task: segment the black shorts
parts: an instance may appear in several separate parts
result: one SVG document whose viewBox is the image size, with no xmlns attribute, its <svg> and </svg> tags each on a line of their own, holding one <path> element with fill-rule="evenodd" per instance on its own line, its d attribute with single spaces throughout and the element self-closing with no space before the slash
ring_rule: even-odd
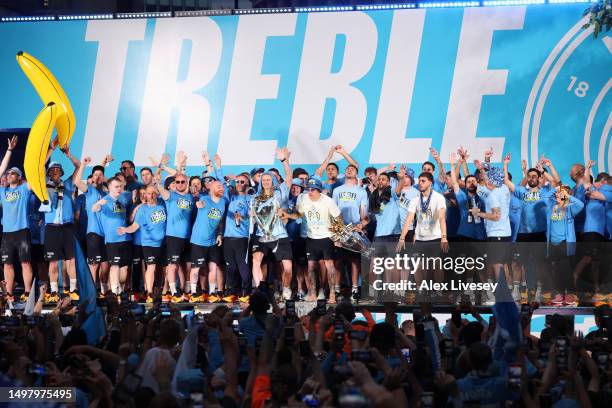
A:
<svg viewBox="0 0 612 408">
<path fill-rule="evenodd" d="M 74 244 L 75 246 L 75 240 L 73 226 L 72 224 L 65 224 L 63 225 L 47 225 L 45 229 L 45 241 L 44 245 L 45 251 L 45 256 L 46 260 L 50 261 L 67 260 L 74 259 L 75 253 Z"/>
<path fill-rule="evenodd" d="M 131 247 L 131 262 L 133 266 L 140 266 L 143 259 L 144 258 L 143 253 L 143 247 L 140 245 L 132 244 Z"/>
<path fill-rule="evenodd" d="M 156 247 L 142 246 L 143 259 L 146 265 L 161 265 L 163 260 L 163 252 L 161 247 Z"/>
<path fill-rule="evenodd" d="M 488 237 L 486 241 L 490 244 L 487 247 L 487 262 L 490 264 L 508 264 L 510 261 L 510 252 L 512 237 L 508 236 L 509 237 Z"/>
<path fill-rule="evenodd" d="M 485 241 L 460 235 L 454 238 L 454 243 L 450 245 L 450 249 L 452 256 L 457 257 L 469 257 L 474 258 L 481 257 L 486 251 L 486 246 Z"/>
<path fill-rule="evenodd" d="M 306 250 L 306 239 L 299 237 L 291 241 L 291 247 L 293 255 L 293 260 L 295 264 L 304 266 L 307 265 Z"/>
<path fill-rule="evenodd" d="M 396 248 L 399 241 L 400 235 L 398 234 L 392 234 L 394 235 L 375 236 L 373 245 L 375 249 L 375 256 L 380 257 L 395 256 L 396 252 Z"/>
<path fill-rule="evenodd" d="M 95 233 L 88 233 L 86 236 L 86 242 L 87 256 L 88 264 L 98 264 L 106 261 L 106 250 L 104 241 L 103 237 Z"/>
<path fill-rule="evenodd" d="M 335 259 L 336 253 L 336 248 L 333 242 L 330 238 L 326 238 L 318 239 L 306 238 L 306 256 L 308 261 L 331 260 Z"/>
<path fill-rule="evenodd" d="M 191 244 L 191 255 L 190 255 L 192 267 L 201 267 L 211 262 L 215 263 L 218 266 L 222 266 L 223 264 L 222 248 L 216 245 L 208 246 L 202 246 L 194 244 Z"/>
<path fill-rule="evenodd" d="M 2 237 L 1 254 L 1 261 L 6 264 L 13 265 L 20 262 L 31 262 L 31 242 L 29 229 L 26 228 L 18 231 L 10 232 L 4 232 Z"/>
<path fill-rule="evenodd" d="M 517 234 L 516 244 L 513 247 L 513 259 L 523 263 L 527 262 L 532 258 L 535 260 L 543 261 L 546 256 L 546 243 L 547 241 L 546 232 L 539 232 L 537 233 L 521 233 Z"/>
<path fill-rule="evenodd" d="M 596 232 L 586 232 L 582 234 L 582 243 L 579 244 L 579 254 L 583 256 L 589 256 L 597 260 L 601 254 L 603 246 L 602 243 L 606 242 L 605 237 L 600 234 Z"/>
<path fill-rule="evenodd" d="M 123 241 L 125 242 L 109 243 L 106 244 L 106 251 L 108 260 L 110 265 L 113 266 L 125 267 L 129 265 L 131 260 L 132 242 L 130 241 Z"/>
<path fill-rule="evenodd" d="M 188 259 L 190 252 L 190 243 L 188 238 L 181 238 L 170 236 L 166 236 L 166 244 L 167 264 L 177 264 L 185 261 Z"/>
<path fill-rule="evenodd" d="M 252 247 L 252 253 L 260 252 L 267 256 L 274 255 L 275 260 L 279 262 L 283 260 L 292 260 L 293 257 L 291 245 L 289 238 L 282 238 L 276 241 L 263 243 L 259 241 L 259 237 L 257 237 Z"/>
<path fill-rule="evenodd" d="M 351 251 L 345 248 L 341 247 L 336 247 L 336 259 L 337 259 L 344 262 L 359 262 L 360 260 L 361 254 L 354 251 Z"/>
<path fill-rule="evenodd" d="M 40 244 L 31 244 L 31 262 L 37 264 L 45 262 L 45 258 L 44 245 Z"/>
<path fill-rule="evenodd" d="M 424 241 L 416 240 L 414 243 L 414 252 L 419 255 L 422 255 L 427 258 L 439 257 L 442 253 L 440 244 L 441 240 L 440 238 L 437 239 Z"/>
</svg>

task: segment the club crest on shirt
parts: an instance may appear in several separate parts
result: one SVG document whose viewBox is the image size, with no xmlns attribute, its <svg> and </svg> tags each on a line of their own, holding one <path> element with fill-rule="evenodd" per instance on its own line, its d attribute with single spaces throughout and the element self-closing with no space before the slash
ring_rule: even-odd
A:
<svg viewBox="0 0 612 408">
<path fill-rule="evenodd" d="M 525 194 L 524 199 L 525 202 L 531 202 L 540 201 L 540 192 L 538 191 L 530 191 Z"/>
<path fill-rule="evenodd" d="M 211 208 L 208 214 L 208 218 L 211 219 L 217 220 L 221 219 L 222 215 L 221 211 L 220 210 L 215 208 Z"/>
<path fill-rule="evenodd" d="M 117 201 L 113 203 L 113 212 L 115 213 L 119 213 L 126 212 L 126 210 L 124 206 L 118 201 Z"/>
<path fill-rule="evenodd" d="M 20 199 L 20 195 L 19 191 L 6 191 L 5 194 L 5 201 L 8 202 L 14 202 Z"/>
<path fill-rule="evenodd" d="M 347 192 L 343 192 L 339 193 L 339 201 L 356 201 L 357 197 L 357 194 L 353 192 L 351 192 L 345 191 Z"/>
<path fill-rule="evenodd" d="M 190 209 L 192 205 L 192 201 L 184 198 L 179 198 L 177 201 L 177 207 L 180 209 L 186 210 Z"/>
<path fill-rule="evenodd" d="M 321 217 L 320 213 L 317 211 L 313 209 L 312 209 L 307 212 L 307 217 L 309 222 L 318 221 L 320 221 Z"/>
<path fill-rule="evenodd" d="M 164 210 L 156 210 L 151 213 L 150 218 L 151 222 L 155 224 L 157 223 L 166 221 L 166 214 Z"/>
</svg>

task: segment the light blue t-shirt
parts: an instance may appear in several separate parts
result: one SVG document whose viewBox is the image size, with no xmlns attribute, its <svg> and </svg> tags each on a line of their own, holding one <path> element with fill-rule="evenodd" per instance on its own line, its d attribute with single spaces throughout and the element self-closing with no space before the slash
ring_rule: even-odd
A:
<svg viewBox="0 0 612 408">
<path fill-rule="evenodd" d="M 220 198 L 218 202 L 214 202 L 210 196 L 202 196 L 199 201 L 205 203 L 204 208 L 197 209 L 197 214 L 195 222 L 193 226 L 190 243 L 201 246 L 211 246 L 216 245 L 217 228 L 225 215 L 226 207 L 226 198 Z"/>
<path fill-rule="evenodd" d="M 153 206 L 149 206 L 148 204 L 142 204 L 136 213 L 135 222 L 139 225 L 139 229 L 141 232 L 141 245 L 149 247 L 161 247 L 164 240 L 166 231 L 167 215 L 165 205 L 161 204 L 157 204 Z"/>
<path fill-rule="evenodd" d="M 586 198 L 585 196 L 585 212 L 586 214 L 584 222 L 584 233 L 593 232 L 599 233 L 600 235 L 605 236 L 606 234 L 606 202 L 601 200 Z M 594 186 L 590 188 L 591 192 L 596 190 Z"/>
<path fill-rule="evenodd" d="M 75 187 L 71 178 L 67 178 L 63 183 L 62 199 L 59 201 L 59 195 L 54 188 L 47 187 L 51 210 L 50 212 L 45 212 L 45 220 L 46 224 L 68 224 L 74 222 L 74 202 L 73 198 Z M 47 184 L 51 184 L 48 180 Z"/>
<path fill-rule="evenodd" d="M 130 241 L 132 237 L 128 234 L 118 235 L 117 230 L 120 227 L 127 227 L 127 214 L 128 201 L 126 195 L 122 194 L 117 199 L 113 199 L 110 195 L 106 195 L 103 199 L 107 202 L 101 207 L 100 214 L 100 218 L 104 233 L 105 243 L 114 243 Z"/>
<path fill-rule="evenodd" d="M 249 233 L 249 207 L 252 196 L 250 195 L 233 195 L 230 199 L 226 215 L 225 230 L 224 235 L 225 237 L 240 238 L 247 238 Z M 235 219 L 235 213 L 237 213 L 241 216 L 241 220 L 239 226 L 236 226 Z"/>
<path fill-rule="evenodd" d="M 387 204 L 381 203 L 380 206 L 380 210 L 378 214 L 375 214 L 376 224 L 375 236 L 377 237 L 393 235 L 398 235 L 401 231 L 399 209 L 397 202 L 398 197 L 393 189 L 391 192 L 391 199 Z"/>
<path fill-rule="evenodd" d="M 344 176 L 340 176 L 332 183 L 330 183 L 330 180 L 325 180 L 327 181 L 323 182 L 324 193 L 331 197 L 333 197 L 333 193 L 336 188 L 338 188 L 343 185 L 345 181 L 345 177 Z"/>
<path fill-rule="evenodd" d="M 491 190 L 485 202 L 486 210 L 487 213 L 492 213 L 493 208 L 500 208 L 500 219 L 497 221 L 485 220 L 485 224 L 487 237 L 510 237 L 512 232 L 511 231 L 509 216 L 509 211 L 511 196 L 509 189 L 506 185 L 501 185 L 503 186 Z"/>
<path fill-rule="evenodd" d="M 403 189 L 400 194 L 397 201 L 400 220 L 400 231 L 406 221 L 408 214 L 408 208 L 410 200 L 419 195 L 418 189 L 413 186 L 407 189 Z M 409 230 L 413 230 L 414 226 L 415 225 L 411 225 Z"/>
<path fill-rule="evenodd" d="M 544 186 L 538 189 L 531 189 L 519 185 L 515 187 L 514 195 L 522 201 L 522 208 L 520 226 L 518 232 L 522 234 L 525 233 L 538 233 L 546 231 L 546 205 L 544 198 L 550 191 L 550 186 Z"/>
<path fill-rule="evenodd" d="M 0 199 L 3 209 L 2 218 L 3 232 L 14 232 L 29 228 L 27 212 L 28 214 L 28 206 L 31 193 L 27 184 L 24 183 L 13 188 L 11 187 L 0 187 Z"/>
<path fill-rule="evenodd" d="M 187 238 L 191 235 L 192 213 L 194 212 L 195 204 L 195 200 L 192 195 L 188 193 L 184 195 L 179 194 L 173 191 L 169 191 L 170 195 L 166 203 L 167 216 L 166 235 L 178 238 Z"/>
<path fill-rule="evenodd" d="M 482 212 L 486 210 L 484 201 L 476 194 L 472 199 L 464 190 L 460 189 L 455 195 L 457 200 L 458 209 L 460 213 L 460 220 L 458 230 L 458 235 L 479 240 L 486 240 L 486 235 L 484 219 L 477 217 L 470 216 L 469 210 L 470 205 L 479 207 Z"/>
<path fill-rule="evenodd" d="M 560 212 L 556 212 L 552 211 L 550 221 L 550 242 L 554 244 L 558 244 L 562 242 L 567 240 L 566 234 L 565 217 L 564 213 Z"/>
<path fill-rule="evenodd" d="M 340 210 L 345 224 L 353 223 L 353 225 L 358 224 L 361 220 L 360 208 L 363 207 L 367 213 L 368 203 L 368 197 L 366 191 L 357 185 L 348 186 L 346 183 L 333 190 L 332 197 L 334 201 Z"/>
<path fill-rule="evenodd" d="M 94 233 L 100 236 L 104 236 L 100 219 L 100 212 L 96 213 L 92 211 L 92 206 L 102 198 L 106 193 L 97 189 L 97 188 L 91 185 L 88 185 L 87 191 L 84 193 L 87 219 L 87 233 Z"/>
</svg>

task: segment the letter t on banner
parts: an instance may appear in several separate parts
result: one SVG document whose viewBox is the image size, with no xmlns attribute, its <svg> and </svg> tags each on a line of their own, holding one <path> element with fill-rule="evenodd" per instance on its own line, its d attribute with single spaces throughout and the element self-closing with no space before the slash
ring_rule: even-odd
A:
<svg viewBox="0 0 612 408">
<path fill-rule="evenodd" d="M 86 41 L 95 41 L 99 42 L 86 126 L 83 147 L 83 152 L 92 158 L 93 163 L 100 163 L 105 155 L 111 152 L 113 143 L 118 109 L 125 69 L 128 46 L 129 41 L 144 40 L 146 20 L 142 19 L 125 19 L 127 20 L 96 21 L 87 22 Z"/>
<path fill-rule="evenodd" d="M 464 13 L 455 69 L 452 85 L 444 134 L 440 156 L 443 160 L 447 160 L 451 152 L 461 145 L 469 149 L 473 158 L 482 158 L 485 150 L 492 146 L 494 151 L 493 162 L 500 162 L 502 157 L 505 138 L 477 138 L 476 134 L 483 95 L 504 95 L 506 86 L 507 70 L 487 70 L 493 35 L 495 30 L 514 30 L 523 28 L 525 11 L 524 7 L 501 7 L 465 8 Z"/>
</svg>

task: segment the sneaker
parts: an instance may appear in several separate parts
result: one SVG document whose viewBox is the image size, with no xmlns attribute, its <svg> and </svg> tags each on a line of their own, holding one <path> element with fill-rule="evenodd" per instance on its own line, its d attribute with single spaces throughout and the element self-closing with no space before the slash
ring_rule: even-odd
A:
<svg viewBox="0 0 612 408">
<path fill-rule="evenodd" d="M 129 299 L 131 302 L 138 303 L 140 300 L 140 295 L 138 292 L 134 291 L 129 293 Z"/>
<path fill-rule="evenodd" d="M 20 299 L 19 299 L 21 303 L 26 303 L 28 299 L 29 295 L 29 292 L 24 292 L 20 297 Z"/>
<path fill-rule="evenodd" d="M 319 289 L 318 293 L 317 300 L 325 300 L 326 298 L 324 289 Z"/>
<path fill-rule="evenodd" d="M 170 292 L 166 292 L 162 297 L 162 302 L 166 303 L 171 302 L 172 298 L 172 294 L 171 296 Z"/>
<path fill-rule="evenodd" d="M 70 291 L 70 296 L 71 300 L 78 301 L 80 298 L 77 292 L 75 291 L 71 292 Z"/>
<path fill-rule="evenodd" d="M 592 301 L 593 307 L 596 307 L 601 306 L 605 304 L 607 304 L 607 299 L 600 293 L 598 292 L 594 294 L 591 301 Z"/>
<path fill-rule="evenodd" d="M 306 295 L 304 291 L 303 290 L 299 290 L 296 296 L 297 301 L 304 301 L 306 297 Z M 612 301 L 612 296 L 610 298 Z"/>
<path fill-rule="evenodd" d="M 554 298 L 552 301 L 552 303 L 554 306 L 559 307 L 563 306 L 565 298 L 566 297 L 562 294 L 558 293 Z"/>
<path fill-rule="evenodd" d="M 70 291 L 69 290 L 64 288 L 63 291 L 63 295 L 69 295 L 70 293 Z"/>
<path fill-rule="evenodd" d="M 542 300 L 543 300 L 541 287 L 537 287 L 534 298 L 535 302 L 542 304 Z"/>
<path fill-rule="evenodd" d="M 154 303 L 154 299 L 151 295 L 147 295 L 145 302 L 145 303 L 149 304 L 153 304 Z"/>
<path fill-rule="evenodd" d="M 547 291 L 547 292 L 542 293 L 542 304 L 546 306 L 550 306 L 553 305 L 552 293 Z"/>
<path fill-rule="evenodd" d="M 237 299 L 238 299 L 236 295 L 232 294 L 228 294 L 222 298 L 224 302 L 229 303 L 236 303 Z"/>
<path fill-rule="evenodd" d="M 486 305 L 494 305 L 495 303 L 495 296 L 493 292 L 494 291 L 487 291 L 486 293 L 484 303 Z"/>
<path fill-rule="evenodd" d="M 515 285 L 512 290 L 512 299 L 516 302 L 520 302 L 521 298 L 519 287 Z"/>
<path fill-rule="evenodd" d="M 526 287 L 522 287 L 520 293 L 520 300 L 521 304 L 528 304 L 529 302 L 529 292 L 527 288 Z"/>
<path fill-rule="evenodd" d="M 174 303 L 181 303 L 183 300 L 183 295 L 178 293 L 176 293 L 173 295 L 171 297 L 171 302 Z"/>
<path fill-rule="evenodd" d="M 209 303 L 217 303 L 222 299 L 216 294 L 213 294 L 209 295 L 207 300 L 208 300 Z"/>
<path fill-rule="evenodd" d="M 184 302 L 189 303 L 191 300 L 191 294 L 187 293 L 183 293 L 182 296 L 182 302 Z"/>
<path fill-rule="evenodd" d="M 59 297 L 57 293 L 58 292 L 53 292 L 49 294 L 46 300 L 46 303 L 55 304 L 57 304 L 59 301 Z"/>
<path fill-rule="evenodd" d="M 238 298 L 238 299 L 240 303 L 247 303 L 248 305 L 250 298 L 250 296 L 249 295 L 245 295 Z"/>
<path fill-rule="evenodd" d="M 197 293 L 195 294 L 189 294 L 189 302 L 192 303 L 199 303 L 201 301 L 201 297 Z"/>
<path fill-rule="evenodd" d="M 564 305 L 572 307 L 577 307 L 579 303 L 579 298 L 575 294 L 569 293 L 564 296 L 564 302 L 563 300 Z"/>
<path fill-rule="evenodd" d="M 6 293 L 6 301 L 9 302 L 13 303 L 15 302 L 15 298 L 13 294 L 12 293 L 8 293 L 7 295 Z"/>
<path fill-rule="evenodd" d="M 283 288 L 282 293 L 283 300 L 291 300 L 292 296 L 292 292 L 290 288 Z"/>
<path fill-rule="evenodd" d="M 351 295 L 351 301 L 354 303 L 359 303 L 360 298 L 359 291 L 357 290 L 352 290 Z"/>
</svg>

